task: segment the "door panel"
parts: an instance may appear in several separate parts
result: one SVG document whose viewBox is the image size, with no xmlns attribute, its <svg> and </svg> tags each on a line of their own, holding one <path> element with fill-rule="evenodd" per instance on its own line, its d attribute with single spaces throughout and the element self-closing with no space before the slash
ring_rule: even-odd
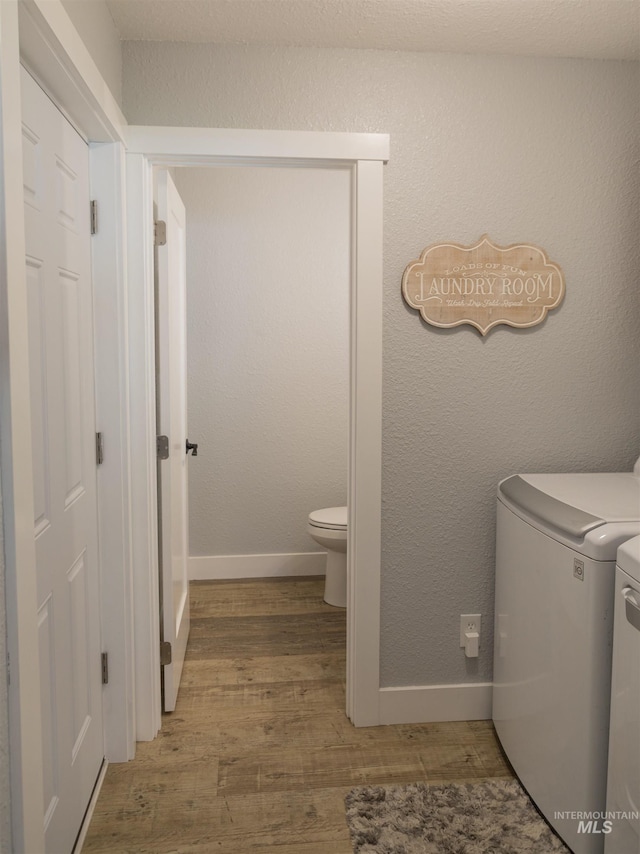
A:
<svg viewBox="0 0 640 854">
<path fill-rule="evenodd" d="M 35 533 L 37 537 L 50 523 L 48 445 L 46 439 L 46 430 L 44 401 L 46 397 L 46 360 L 44 287 L 42 265 L 37 259 L 27 258 L 26 282 L 28 306 L 28 321 L 30 377 L 34 487 Z"/>
<path fill-rule="evenodd" d="M 49 824 L 50 819 L 58 801 L 58 794 L 60 787 L 57 754 L 54 748 L 57 736 L 55 725 L 56 718 L 54 677 L 55 673 L 54 662 L 53 609 L 51 596 L 40 607 L 38 613 L 39 659 L 41 671 L 41 706 L 43 745 L 43 765 L 45 825 Z"/>
<path fill-rule="evenodd" d="M 158 433 L 169 438 L 169 459 L 159 462 L 160 541 L 163 639 L 172 645 L 172 662 L 163 667 L 163 711 L 171 711 L 175 708 L 190 625 L 188 578 L 188 474 L 186 448 L 187 432 L 186 359 L 186 223 L 184 206 L 169 174 L 162 170 L 158 175 L 158 218 L 166 223 L 166 245 L 158 247 L 157 262 L 158 279 L 157 320 L 158 373 L 157 378 L 158 410 Z"/>
<path fill-rule="evenodd" d="M 83 435 L 81 362 L 82 358 L 81 319 L 82 306 L 78 305 L 83 293 L 77 276 L 67 271 L 59 271 L 59 291 L 62 297 L 63 365 L 64 365 L 63 382 L 64 448 L 66 483 L 65 509 L 84 493 L 83 478 Z"/>
<path fill-rule="evenodd" d="M 89 220 L 88 147 L 32 79 L 24 70 L 22 76 L 25 222 L 34 479 L 36 560 L 43 731 L 46 852 L 64 854 L 72 849 L 103 760 L 102 683 L 98 571 L 92 306 Z"/>
</svg>

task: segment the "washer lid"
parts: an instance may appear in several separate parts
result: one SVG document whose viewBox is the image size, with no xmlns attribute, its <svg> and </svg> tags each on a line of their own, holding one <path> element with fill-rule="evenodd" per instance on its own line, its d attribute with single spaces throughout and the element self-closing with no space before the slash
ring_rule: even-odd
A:
<svg viewBox="0 0 640 854">
<path fill-rule="evenodd" d="M 605 522 L 623 522 L 640 520 L 640 477 L 630 472 L 614 473 L 527 474 L 520 477 L 537 489 L 558 500 L 593 516 L 601 518 Z"/>
<path fill-rule="evenodd" d="M 636 581 L 640 582 L 640 535 L 620 545 L 617 554 L 617 562 L 618 566 Z"/>
<path fill-rule="evenodd" d="M 499 487 L 499 498 L 514 509 L 519 509 L 544 527 L 548 527 L 576 539 L 583 539 L 588 532 L 600 526 L 610 523 L 637 522 L 640 518 L 640 477 L 632 473 L 621 473 L 567 474 L 527 474 L 514 476 L 503 481 Z"/>
<path fill-rule="evenodd" d="M 336 507 L 321 509 L 313 512 L 309 514 L 309 523 L 317 527 L 341 530 L 347 530 L 347 506 L 342 507 Z"/>
</svg>

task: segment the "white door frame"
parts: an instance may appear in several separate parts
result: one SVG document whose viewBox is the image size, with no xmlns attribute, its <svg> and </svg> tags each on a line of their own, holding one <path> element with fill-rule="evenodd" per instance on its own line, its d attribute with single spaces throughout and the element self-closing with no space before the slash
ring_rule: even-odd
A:
<svg viewBox="0 0 640 854">
<path fill-rule="evenodd" d="M 126 130 L 127 149 L 129 280 L 140 286 L 130 289 L 129 318 L 131 377 L 139 392 L 132 395 L 132 424 L 146 425 L 132 440 L 132 479 L 138 494 L 132 505 L 134 531 L 145 532 L 146 553 L 135 566 L 148 568 L 144 592 L 136 601 L 136 674 L 145 673 L 145 684 L 136 679 L 136 705 L 139 729 L 153 739 L 160 725 L 159 660 L 157 617 L 156 538 L 146 536 L 150 526 L 156 525 L 155 418 L 153 287 L 152 167 L 245 165 L 272 166 L 300 165 L 350 168 L 352 178 L 351 292 L 350 307 L 350 423 L 348 484 L 349 528 L 347 618 L 347 715 L 357 727 L 379 724 L 381 455 L 383 165 L 389 158 L 389 135 L 379 134 L 301 132 L 128 126 Z M 138 630 L 144 628 L 144 640 Z"/>
</svg>

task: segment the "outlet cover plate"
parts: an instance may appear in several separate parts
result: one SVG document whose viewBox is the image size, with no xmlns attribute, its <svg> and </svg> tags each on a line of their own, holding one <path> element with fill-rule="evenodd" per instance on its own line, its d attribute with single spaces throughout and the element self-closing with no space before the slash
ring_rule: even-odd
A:
<svg viewBox="0 0 640 854">
<path fill-rule="evenodd" d="M 481 614 L 469 614 L 467 615 L 460 615 L 460 646 L 464 647 L 466 642 L 465 633 L 468 631 L 476 631 L 480 638 L 481 632 Z"/>
</svg>

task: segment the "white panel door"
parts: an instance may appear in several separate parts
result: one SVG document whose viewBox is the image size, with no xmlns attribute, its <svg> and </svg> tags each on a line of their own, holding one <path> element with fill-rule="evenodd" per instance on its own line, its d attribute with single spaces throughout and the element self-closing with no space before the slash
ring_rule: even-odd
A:
<svg viewBox="0 0 640 854">
<path fill-rule="evenodd" d="M 38 615 L 43 725 L 45 830 L 46 852 L 71 852 L 104 757 L 103 742 L 101 661 L 97 535 L 92 297 L 89 220 L 88 147 L 30 76 L 22 70 L 24 186 L 33 452 Z"/>
<path fill-rule="evenodd" d="M 158 219 L 166 223 L 166 244 L 158 246 L 157 259 L 158 288 L 157 299 L 157 357 L 158 434 L 168 436 L 169 458 L 158 462 L 160 517 L 159 534 L 160 540 L 161 624 L 164 641 L 171 644 L 171 663 L 163 666 L 163 709 L 168 712 L 175 709 L 190 625 L 188 578 L 188 503 L 186 361 L 186 224 L 184 205 L 169 174 L 162 169 L 157 176 Z"/>
</svg>

